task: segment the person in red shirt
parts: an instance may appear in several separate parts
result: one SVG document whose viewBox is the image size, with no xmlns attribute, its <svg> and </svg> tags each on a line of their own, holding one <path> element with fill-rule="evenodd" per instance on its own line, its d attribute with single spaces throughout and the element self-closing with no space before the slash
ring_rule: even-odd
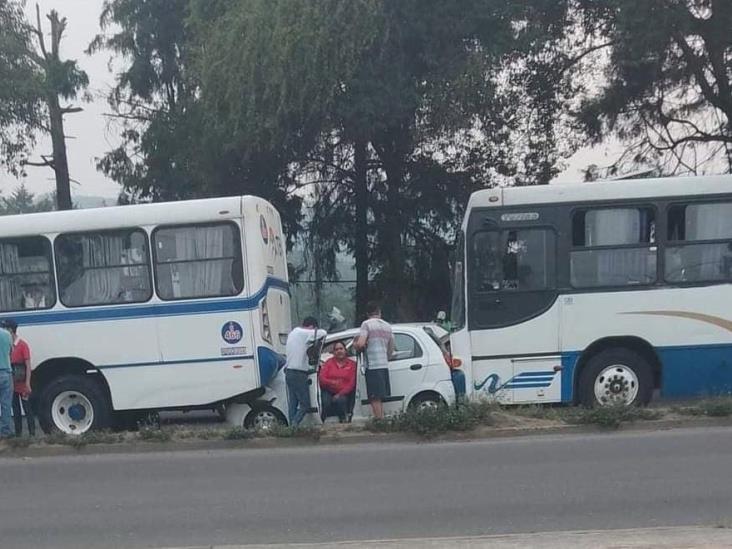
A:
<svg viewBox="0 0 732 549">
<path fill-rule="evenodd" d="M 357 367 L 356 363 L 347 357 L 346 346 L 341 342 L 336 342 L 333 346 L 333 356 L 325 362 L 321 368 L 319 376 L 319 383 L 321 390 L 321 418 L 323 422 L 332 408 L 337 414 L 341 423 L 345 422 L 350 413 L 349 404 L 351 397 L 355 391 Z"/>
<path fill-rule="evenodd" d="M 16 437 L 22 436 L 22 423 L 21 400 L 22 402 L 22 409 L 25 413 L 28 428 L 29 436 L 35 436 L 35 416 L 31 399 L 31 366 L 30 349 L 27 343 L 17 335 L 17 323 L 12 318 L 2 321 L 2 327 L 6 329 L 11 333 L 13 345 L 10 358 L 13 371 L 14 389 L 12 405 Z"/>
</svg>

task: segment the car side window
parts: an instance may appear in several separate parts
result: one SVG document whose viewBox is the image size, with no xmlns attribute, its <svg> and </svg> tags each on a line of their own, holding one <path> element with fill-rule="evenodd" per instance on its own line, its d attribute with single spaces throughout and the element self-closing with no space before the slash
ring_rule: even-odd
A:
<svg viewBox="0 0 732 549">
<path fill-rule="evenodd" d="M 423 353 L 422 349 L 418 342 L 411 336 L 406 334 L 394 334 L 395 351 L 390 361 L 411 359 L 414 358 L 421 357 Z"/>
</svg>

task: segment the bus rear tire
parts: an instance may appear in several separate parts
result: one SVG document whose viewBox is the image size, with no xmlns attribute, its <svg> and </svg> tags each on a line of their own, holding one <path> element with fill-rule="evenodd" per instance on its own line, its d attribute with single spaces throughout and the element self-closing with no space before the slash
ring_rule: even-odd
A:
<svg viewBox="0 0 732 549">
<path fill-rule="evenodd" d="M 87 377 L 73 375 L 64 375 L 53 381 L 42 391 L 38 404 L 38 416 L 41 427 L 45 433 L 62 433 L 72 435 L 79 435 L 92 430 L 99 430 L 109 428 L 111 424 L 111 407 L 103 390 L 97 383 Z"/>
<path fill-rule="evenodd" d="M 644 358 L 632 350 L 624 348 L 609 348 L 591 357 L 581 373 L 579 383 L 579 403 L 586 407 L 594 407 L 618 405 L 631 406 L 644 406 L 650 402 L 653 390 L 653 376 L 651 366 Z"/>
</svg>

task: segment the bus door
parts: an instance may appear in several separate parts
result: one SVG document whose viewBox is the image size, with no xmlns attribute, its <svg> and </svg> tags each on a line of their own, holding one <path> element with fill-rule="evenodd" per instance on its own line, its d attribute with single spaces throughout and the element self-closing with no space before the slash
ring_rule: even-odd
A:
<svg viewBox="0 0 732 549">
<path fill-rule="evenodd" d="M 556 287 L 556 232 L 539 211 L 523 212 L 501 212 L 479 212 L 472 215 L 467 246 L 468 290 L 468 318 L 471 348 L 472 390 L 479 395 L 507 403 L 536 402 L 556 402 L 561 400 L 561 383 L 559 351 L 559 317 Z"/>
</svg>

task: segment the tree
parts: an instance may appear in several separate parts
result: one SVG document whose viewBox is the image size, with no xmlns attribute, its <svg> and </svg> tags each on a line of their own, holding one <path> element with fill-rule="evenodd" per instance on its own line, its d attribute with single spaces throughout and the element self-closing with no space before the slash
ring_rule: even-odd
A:
<svg viewBox="0 0 732 549">
<path fill-rule="evenodd" d="M 45 195 L 39 199 L 24 186 L 24 183 L 15 188 L 9 197 L 0 197 L 0 215 L 10 215 L 30 213 L 51 211 L 55 209 L 55 200 L 53 196 Z"/>
<path fill-rule="evenodd" d="M 25 164 L 33 166 L 48 166 L 54 171 L 56 182 L 56 197 L 58 210 L 72 209 L 70 186 L 71 181 L 68 164 L 64 126 L 64 115 L 80 112 L 80 107 L 68 105 L 62 107 L 61 100 L 69 101 L 77 98 L 78 92 L 88 86 L 88 76 L 78 66 L 75 60 L 61 60 L 60 55 L 60 46 L 67 24 L 67 19 L 53 10 L 46 16 L 50 23 L 51 37 L 47 48 L 39 7 L 36 4 L 36 26 L 32 30 L 38 44 L 38 49 L 33 48 L 28 50 L 27 55 L 35 63 L 43 78 L 43 87 L 45 106 L 47 110 L 47 121 L 41 127 L 50 134 L 52 143 L 52 155 L 42 156 L 42 162 L 25 161 Z"/>
<path fill-rule="evenodd" d="M 606 45 L 603 81 L 598 92 L 587 94 L 581 108 L 580 120 L 594 143 L 611 136 L 621 139 L 627 145 L 624 154 L 610 167 L 609 174 L 645 166 L 659 166 L 664 173 L 695 173 L 706 170 L 732 172 L 732 3 L 722 0 L 674 0 L 641 2 L 628 0 L 579 0 L 577 4 L 586 35 L 593 38 L 597 45 Z"/>
<path fill-rule="evenodd" d="M 8 170 L 15 175 L 19 175 L 21 168 L 21 160 L 34 143 L 34 129 L 39 126 L 42 114 L 40 110 L 41 83 L 33 63 L 26 53 L 31 50 L 31 33 L 24 17 L 22 3 L 9 0 L 0 0 L 0 28 L 4 29 L 0 35 L 0 166 Z"/>
<path fill-rule="evenodd" d="M 308 229 L 328 244 L 323 249 L 336 249 L 343 242 L 357 257 L 357 303 L 363 304 L 364 280 L 370 269 L 377 274 L 374 289 L 383 294 L 393 316 L 424 314 L 424 307 L 416 311 L 413 305 L 421 301 L 408 290 L 425 297 L 431 290 L 418 286 L 425 255 L 432 252 L 446 260 L 445 243 L 453 234 L 470 190 L 490 183 L 480 171 L 490 163 L 493 173 L 509 176 L 525 171 L 525 182 L 547 182 L 556 162 L 551 132 L 528 143 L 519 163 L 511 158 L 512 139 L 523 130 L 512 121 L 527 89 L 518 87 L 500 89 L 505 69 L 518 66 L 517 57 L 531 50 L 543 23 L 550 22 L 542 35 L 563 34 L 564 3 L 536 2 L 529 8 L 518 2 L 427 2 L 327 1 L 304 3 L 249 1 L 232 4 L 208 24 L 209 31 L 198 37 L 202 54 L 197 70 L 208 123 L 226 133 L 232 148 L 256 155 L 262 150 L 277 149 L 299 175 L 299 186 L 317 187 L 317 213 Z M 552 89 L 542 92 L 531 105 L 548 105 L 554 97 Z M 551 122 L 551 108 L 533 118 Z M 534 69 L 538 62 L 523 65 Z"/>
<path fill-rule="evenodd" d="M 47 44 L 41 20 L 40 9 L 36 4 L 36 21 L 34 26 L 25 21 L 22 11 L 24 3 L 10 0 L 0 0 L 0 15 L 3 19 L 3 36 L 0 40 L 0 62 L 0 71 L 9 66 L 11 79 L 7 82 L 11 87 L 7 93 L 10 105 L 9 114 L 0 115 L 0 127 L 7 127 L 7 122 L 2 120 L 4 116 L 17 129 L 13 143 L 3 138 L 3 145 L 6 161 L 13 171 L 19 159 L 21 165 L 51 167 L 55 174 L 58 209 L 71 209 L 70 178 L 68 165 L 64 127 L 64 115 L 79 112 L 81 108 L 60 103 L 77 98 L 79 92 L 88 86 L 88 78 L 74 60 L 62 60 L 60 56 L 60 46 L 68 21 L 53 10 L 46 16 L 50 23 L 50 40 Z M 32 134 L 36 130 L 50 134 L 52 145 L 52 155 L 41 155 L 42 161 L 30 161 L 18 156 L 27 151 L 33 142 Z M 4 82 L 0 86 L 1 91 L 6 86 Z M 3 94 L 0 90 L 0 101 Z"/>
<path fill-rule="evenodd" d="M 105 49 L 127 59 L 128 63 L 117 76 L 117 85 L 109 97 L 112 119 L 122 124 L 122 145 L 104 156 L 97 166 L 107 175 L 122 185 L 131 200 L 166 200 L 240 194 L 254 194 L 269 199 L 280 211 L 289 235 L 294 236 L 299 229 L 300 197 L 288 194 L 289 176 L 286 163 L 275 148 L 260 149 L 258 154 L 232 146 L 228 133 L 205 123 L 207 115 L 199 101 L 201 91 L 197 77 L 191 69 L 193 53 L 198 49 L 192 32 L 203 27 L 218 11 L 217 2 L 206 2 L 193 18 L 188 0 L 106 0 L 100 22 L 103 31 L 90 45 L 89 52 Z M 195 30 L 189 23 L 195 19 Z"/>
</svg>

